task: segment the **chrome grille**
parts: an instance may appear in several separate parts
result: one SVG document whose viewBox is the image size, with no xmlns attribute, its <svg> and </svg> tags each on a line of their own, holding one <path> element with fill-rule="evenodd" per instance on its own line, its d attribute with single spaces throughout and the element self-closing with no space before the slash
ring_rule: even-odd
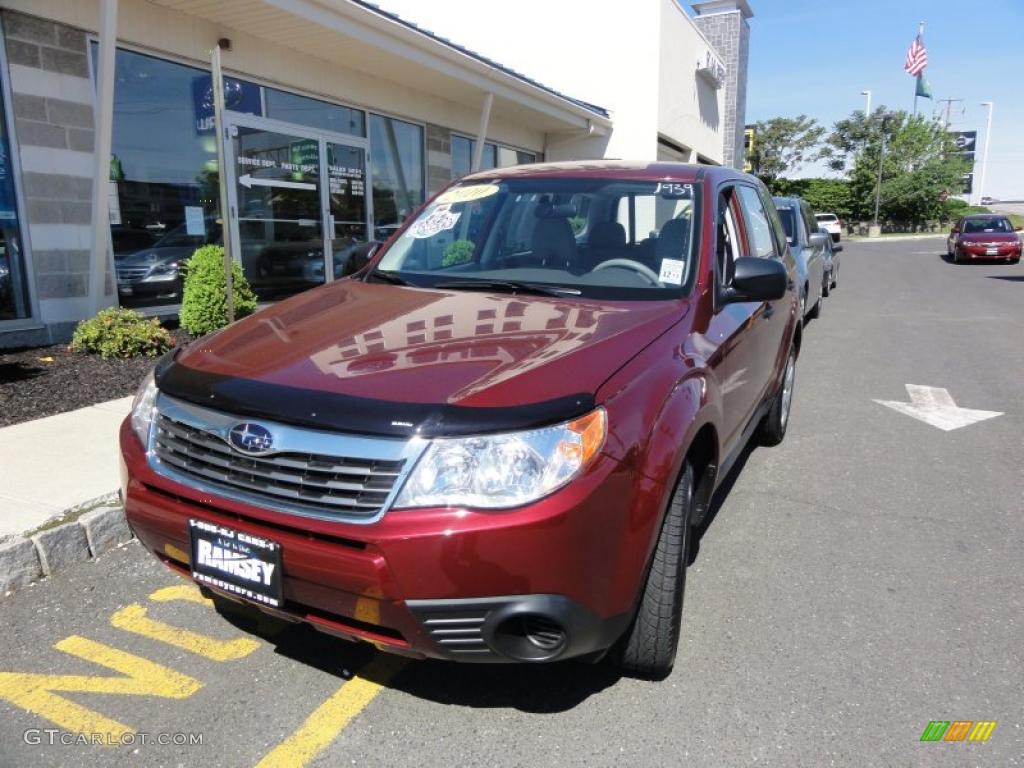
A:
<svg viewBox="0 0 1024 768">
<path fill-rule="evenodd" d="M 145 277 L 149 272 L 151 268 L 147 266 L 142 267 L 118 267 L 116 271 L 118 282 L 135 282 Z"/>
<path fill-rule="evenodd" d="M 301 512 L 311 512 L 321 517 L 352 518 L 372 518 L 382 511 L 402 473 L 405 459 L 383 460 L 288 451 L 258 457 L 239 454 L 217 433 L 207 431 L 160 413 L 156 419 L 152 441 L 155 458 L 177 472 L 210 485 L 246 494 L 269 507 Z"/>
</svg>

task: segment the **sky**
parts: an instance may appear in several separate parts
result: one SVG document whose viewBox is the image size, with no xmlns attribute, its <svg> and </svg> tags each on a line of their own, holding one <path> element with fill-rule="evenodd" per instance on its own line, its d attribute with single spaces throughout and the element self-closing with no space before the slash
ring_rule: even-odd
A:
<svg viewBox="0 0 1024 768">
<path fill-rule="evenodd" d="M 980 178 L 986 116 L 982 101 L 994 101 L 990 147 L 983 194 L 999 199 L 1024 199 L 1024 30 L 1024 0 L 807 0 L 750 0 L 752 11 L 746 122 L 750 123 L 775 117 L 808 114 L 827 127 L 865 105 L 863 90 L 872 90 L 872 109 L 880 105 L 912 111 L 915 80 L 903 70 L 904 58 L 922 20 L 926 23 L 924 37 L 929 62 L 925 74 L 935 100 L 919 99 L 919 111 L 927 115 L 946 107 L 939 99 L 962 98 L 952 109 L 952 130 L 978 130 L 975 182 L 976 195 Z M 801 175 L 814 175 L 817 167 L 807 167 Z"/>
<path fill-rule="evenodd" d="M 940 108 L 939 98 L 956 97 L 964 100 L 954 105 L 952 130 L 978 130 L 979 150 L 983 149 L 985 114 L 981 101 L 994 101 L 991 147 L 983 194 L 1004 199 L 1024 199 L 1024 43 L 1024 0 L 748 0 L 752 10 L 746 122 L 806 113 L 827 127 L 865 105 L 861 90 L 872 90 L 872 105 L 913 110 L 914 79 L 903 70 L 904 58 L 922 20 L 926 23 L 924 39 L 930 61 L 926 73 L 935 99 L 920 99 L 918 108 L 927 115 Z M 565 78 L 549 71 L 541 55 L 529 46 L 529 24 L 544 24 L 543 18 L 520 19 L 519 35 L 511 33 L 495 41 L 493 35 L 476 35 L 473 26 L 483 18 L 478 4 L 474 13 L 458 13 L 468 0 L 375 0 L 381 7 L 465 45 L 579 98 L 601 103 L 598 93 L 581 93 L 568 89 Z M 808 166 L 795 175 L 822 175 L 824 167 Z M 631 0 L 588 0 L 597 14 L 605 2 L 627 2 Z M 981 176 L 979 151 L 975 171 L 975 193 Z M 691 15 L 690 0 L 680 2 Z M 479 44 L 485 38 L 489 40 L 487 49 Z M 495 14 L 494 24 L 505 23 Z"/>
</svg>

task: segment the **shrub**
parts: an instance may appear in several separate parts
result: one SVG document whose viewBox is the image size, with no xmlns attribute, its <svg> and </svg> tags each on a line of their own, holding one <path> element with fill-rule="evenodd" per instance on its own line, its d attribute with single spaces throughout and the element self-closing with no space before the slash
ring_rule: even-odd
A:
<svg viewBox="0 0 1024 768">
<path fill-rule="evenodd" d="M 441 266 L 445 267 L 468 263 L 472 260 L 472 256 L 475 246 L 472 241 L 464 240 L 454 240 L 447 248 L 443 257 Z"/>
<path fill-rule="evenodd" d="M 224 250 L 221 246 L 209 245 L 197 249 L 190 259 L 183 265 L 185 272 L 183 296 L 179 318 L 181 327 L 195 336 L 204 335 L 226 326 L 228 322 L 225 293 Z M 257 302 L 240 265 L 236 261 L 232 266 L 235 319 L 247 316 L 255 311 Z"/>
<path fill-rule="evenodd" d="M 93 317 L 82 321 L 77 326 L 72 339 L 72 349 L 79 352 L 98 353 L 105 359 L 116 358 L 128 358 L 142 355 L 150 357 L 161 355 L 174 345 L 174 340 L 156 319 L 147 319 L 135 310 L 119 308 L 109 308 L 101 311 Z"/>
</svg>

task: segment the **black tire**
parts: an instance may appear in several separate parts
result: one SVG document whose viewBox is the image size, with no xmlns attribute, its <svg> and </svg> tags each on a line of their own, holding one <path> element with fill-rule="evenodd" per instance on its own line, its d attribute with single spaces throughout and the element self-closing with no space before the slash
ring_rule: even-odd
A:
<svg viewBox="0 0 1024 768">
<path fill-rule="evenodd" d="M 828 297 L 830 293 L 831 279 L 831 273 L 823 280 L 822 289 L 822 296 Z"/>
<path fill-rule="evenodd" d="M 823 306 L 823 297 L 824 293 L 820 293 L 818 299 L 815 304 L 807 314 L 810 319 L 816 319 L 820 318 Z"/>
<path fill-rule="evenodd" d="M 832 270 L 831 279 L 830 290 L 833 290 L 837 288 L 838 278 L 838 267 Z"/>
<path fill-rule="evenodd" d="M 687 460 L 669 503 L 655 548 L 638 608 L 631 625 L 612 651 L 611 658 L 614 664 L 631 676 L 652 680 L 662 680 L 671 673 L 677 651 L 681 622 L 694 481 L 694 470 Z"/>
<path fill-rule="evenodd" d="M 1015 264 L 1019 264 L 1021 259 L 1019 257 L 1014 259 L 1009 260 L 1009 263 L 1015 265 Z"/>
<path fill-rule="evenodd" d="M 784 439 L 788 425 L 789 416 L 795 379 L 795 371 L 797 356 L 795 345 L 790 351 L 783 377 L 770 409 L 758 426 L 757 437 L 761 445 L 770 446 L 778 445 Z"/>
</svg>

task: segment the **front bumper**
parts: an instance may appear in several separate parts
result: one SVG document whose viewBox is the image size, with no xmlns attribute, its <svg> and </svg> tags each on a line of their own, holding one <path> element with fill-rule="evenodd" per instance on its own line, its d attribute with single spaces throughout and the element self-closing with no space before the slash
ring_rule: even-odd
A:
<svg viewBox="0 0 1024 768">
<path fill-rule="evenodd" d="M 460 509 L 393 510 L 371 525 L 315 520 L 210 496 L 154 472 L 127 419 L 121 429 L 123 495 L 128 522 L 142 544 L 184 577 L 191 577 L 188 519 L 199 519 L 278 542 L 281 546 L 284 602 L 279 610 L 252 603 L 253 609 L 303 622 L 342 638 L 370 642 L 380 649 L 408 656 L 473 661 L 549 661 L 598 652 L 611 646 L 627 627 L 643 570 L 642 560 L 633 579 L 612 578 L 624 556 L 620 532 L 629 530 L 630 473 L 616 461 L 602 454 L 581 477 L 547 498 L 519 510 L 487 513 Z"/>
</svg>

